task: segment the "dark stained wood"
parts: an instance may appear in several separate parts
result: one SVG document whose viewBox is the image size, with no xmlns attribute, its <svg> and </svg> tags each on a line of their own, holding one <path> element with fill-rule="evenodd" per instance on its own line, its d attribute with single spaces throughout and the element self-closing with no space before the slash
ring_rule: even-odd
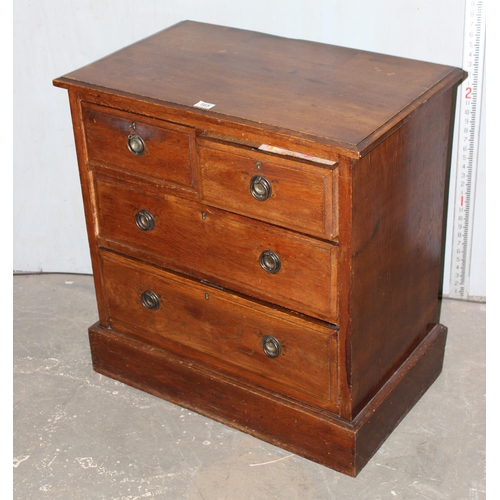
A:
<svg viewBox="0 0 500 500">
<path fill-rule="evenodd" d="M 214 116 L 203 114 L 196 108 L 180 108 L 175 105 L 169 105 L 153 99 L 149 100 L 137 99 L 118 91 L 113 92 L 88 84 L 84 85 L 73 83 L 69 86 L 63 77 L 54 81 L 55 85 L 67 88 L 72 92 L 85 94 L 85 100 L 102 106 L 109 106 L 114 108 L 180 124 L 189 124 L 197 129 L 200 136 L 207 137 L 227 137 L 226 141 L 230 143 L 256 147 L 271 142 L 275 146 L 305 154 L 313 155 L 331 161 L 338 161 L 340 152 L 347 157 L 358 158 L 360 152 L 348 150 L 335 143 L 330 143 L 321 137 L 306 137 L 300 134 L 293 134 L 282 129 L 275 129 L 271 131 L 256 124 L 242 123 L 231 120 L 223 121 Z"/>
<path fill-rule="evenodd" d="M 94 369 L 104 374 L 194 410 L 329 467 L 355 477 L 438 375 L 442 367 L 447 329 L 439 323 L 439 297 L 442 274 L 445 207 L 456 89 L 465 72 L 456 68 L 186 21 L 54 81 L 69 92 L 100 321 L 89 330 Z M 267 201 L 256 201 L 248 186 L 253 175 L 264 175 L 273 188 Z M 272 275 L 262 270 L 258 259 L 264 250 L 274 250 L 281 260 L 281 271 Z M 262 143 L 330 161 L 328 165 L 258 149 Z M 281 342 L 282 354 L 273 360 L 262 352 L 263 335 L 272 335 Z M 125 141 L 133 130 L 145 139 L 146 153 L 138 157 L 129 152 Z M 134 218 L 140 210 L 148 210 L 154 219 L 154 229 L 141 231 Z M 145 309 L 140 294 L 153 290 L 161 300 L 158 310 Z M 209 111 L 194 106 L 199 100 L 216 104 Z"/>
<path fill-rule="evenodd" d="M 218 285 L 230 288 L 245 294 L 305 313 L 332 323 L 336 323 L 336 259 L 338 247 L 330 243 L 310 238 L 220 210 L 172 196 L 158 197 L 159 193 L 152 193 L 117 182 L 111 178 L 96 177 L 96 204 L 98 208 L 99 244 L 155 263 L 200 279 L 207 280 Z M 263 270 L 259 262 L 260 254 L 267 249 L 276 253 L 281 261 L 281 270 L 274 275 Z M 155 228 L 150 231 L 141 231 L 135 223 L 135 215 L 145 208 L 155 217 Z"/>
<path fill-rule="evenodd" d="M 116 166 L 123 170 L 190 188 L 194 185 L 193 163 L 195 163 L 194 148 L 190 146 L 194 141 L 194 129 L 147 118 L 143 116 L 130 113 L 125 113 L 109 108 L 83 103 L 82 107 L 89 161 L 95 163 Z M 127 144 L 129 135 L 138 134 L 144 142 L 145 148 L 143 155 L 134 155 L 129 149 Z"/>
<path fill-rule="evenodd" d="M 211 205 L 237 213 L 316 236 L 331 239 L 337 237 L 337 215 L 338 171 L 334 169 L 321 167 L 296 161 L 288 161 L 283 158 L 275 158 L 256 152 L 208 141 L 200 141 L 199 156 L 202 200 Z M 267 179 L 271 187 L 271 196 L 265 201 L 256 200 L 250 192 L 250 181 L 255 176 L 262 176 Z"/>
<path fill-rule="evenodd" d="M 358 150 L 357 144 L 367 141 L 372 134 L 380 135 L 380 130 L 393 128 L 405 116 L 394 117 L 420 99 L 430 99 L 441 80 L 451 85 L 461 77 L 460 72 L 450 67 L 352 49 L 278 37 L 242 30 L 186 21 L 167 29 L 57 80 L 59 86 L 88 85 L 120 92 L 142 100 L 152 99 L 190 109 L 201 100 L 216 105 L 211 109 L 198 112 L 221 119 L 258 123 L 260 127 L 283 129 L 306 136 L 323 137 L 350 150 Z"/>
<path fill-rule="evenodd" d="M 439 324 L 434 327 L 371 401 L 366 405 L 353 422 L 356 429 L 356 470 L 361 470 L 383 443 L 392 430 L 398 425 L 436 379 L 442 371 L 444 354 L 447 335 L 447 328 Z"/>
<path fill-rule="evenodd" d="M 443 213 L 450 130 L 450 114 L 453 110 L 454 93 L 450 90 L 422 108 L 412 119 L 366 157 L 353 165 L 353 207 L 352 254 L 353 276 L 351 312 L 352 316 L 352 342 L 351 363 L 352 405 L 354 414 L 360 411 L 434 325 L 440 321 L 438 313 L 443 228 Z"/>
<path fill-rule="evenodd" d="M 82 194 L 91 261 L 94 278 L 94 283 L 95 287 L 99 320 L 102 325 L 108 325 L 107 315 L 104 305 L 104 298 L 99 263 L 97 240 L 97 236 L 94 183 L 93 180 L 93 172 L 89 170 L 87 162 L 87 152 L 83 127 L 82 111 L 81 107 L 80 94 L 76 92 L 69 91 L 69 99 L 75 143 Z"/>
<path fill-rule="evenodd" d="M 101 258 L 110 326 L 114 329 L 140 338 L 149 342 L 212 366 L 225 372 L 238 376 L 244 371 L 245 378 L 260 385 L 331 410 L 336 410 L 336 361 L 330 354 L 335 351 L 336 331 L 329 327 L 292 316 L 240 298 L 233 294 L 171 274 L 107 252 L 101 252 Z M 262 340 L 265 335 L 272 335 L 281 343 L 282 353 L 276 358 L 267 358 L 262 348 Z M 160 301 L 160 308 L 156 310 L 147 309 L 141 302 L 141 294 L 148 290 L 154 291 Z"/>
<path fill-rule="evenodd" d="M 235 379 L 225 377 L 219 372 L 212 371 L 203 365 L 155 346 L 101 327 L 97 324 L 89 329 L 90 343 L 94 368 L 98 372 L 197 412 L 304 457 L 352 476 L 356 476 L 406 414 L 441 372 L 446 329 L 439 324 L 435 327 L 378 394 L 364 409 L 353 423 L 340 419 L 330 412 L 320 411 L 299 401 L 281 398 L 279 394 L 246 385 Z"/>
<path fill-rule="evenodd" d="M 339 387 L 339 415 L 348 420 L 352 420 L 352 402 L 351 393 L 352 389 L 351 374 L 351 353 L 352 313 L 351 308 L 352 258 L 351 250 L 352 240 L 352 159 L 343 157 L 339 163 L 339 196 L 338 200 L 339 214 L 339 234 L 338 271 L 338 315 L 341 334 L 338 338 L 338 357 L 339 369 L 338 373 Z"/>
</svg>

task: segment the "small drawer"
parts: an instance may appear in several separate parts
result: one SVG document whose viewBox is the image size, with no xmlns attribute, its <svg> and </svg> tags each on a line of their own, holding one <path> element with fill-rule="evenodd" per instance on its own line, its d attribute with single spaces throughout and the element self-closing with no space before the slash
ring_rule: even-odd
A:
<svg viewBox="0 0 500 500">
<path fill-rule="evenodd" d="M 288 159 L 216 142 L 199 139 L 199 157 L 202 199 L 210 205 L 309 234 L 332 240 L 338 235 L 338 202 L 338 170 L 335 166 L 325 167 L 316 166 L 309 162 Z"/>
<path fill-rule="evenodd" d="M 194 181 L 192 164 L 195 160 L 194 149 L 194 130 L 186 127 L 102 106 L 84 102 L 82 107 L 89 163 L 113 167 L 129 173 L 193 189 Z"/>
<path fill-rule="evenodd" d="M 101 251 L 102 272 L 109 326 L 118 331 L 138 337 L 150 343 L 175 352 L 266 388 L 328 408 L 335 406 L 337 339 L 337 331 L 318 322 L 313 322 L 278 311 L 231 294 L 122 257 L 105 251 Z"/>
<path fill-rule="evenodd" d="M 99 244 L 156 264 L 260 299 L 334 323 L 337 319 L 337 248 L 335 244 L 319 240 L 191 201 L 168 195 L 159 196 L 142 186 L 134 186 L 97 175 L 95 187 L 98 215 Z"/>
</svg>

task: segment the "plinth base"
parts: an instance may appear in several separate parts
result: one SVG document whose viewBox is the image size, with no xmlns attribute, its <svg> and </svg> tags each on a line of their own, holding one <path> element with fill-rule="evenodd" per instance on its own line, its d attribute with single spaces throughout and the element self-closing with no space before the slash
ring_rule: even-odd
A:
<svg viewBox="0 0 500 500">
<path fill-rule="evenodd" d="M 286 399 L 268 391 L 241 383 L 174 354 L 112 330 L 105 329 L 96 324 L 89 329 L 91 352 L 95 371 L 199 413 L 301 456 L 351 476 L 356 476 L 399 423 L 425 392 L 441 372 L 447 331 L 446 327 L 437 324 L 410 356 L 351 423 L 324 410 Z"/>
</svg>

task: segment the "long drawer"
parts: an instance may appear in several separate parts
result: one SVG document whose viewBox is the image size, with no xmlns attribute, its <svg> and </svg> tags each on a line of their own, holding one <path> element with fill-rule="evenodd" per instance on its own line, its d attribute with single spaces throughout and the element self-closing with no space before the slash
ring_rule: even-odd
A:
<svg viewBox="0 0 500 500">
<path fill-rule="evenodd" d="M 122 183 L 110 178 L 97 175 L 94 183 L 98 210 L 98 244 L 173 270 L 229 288 L 241 293 L 333 323 L 337 323 L 337 259 L 338 247 L 333 244 L 308 237 L 194 202 L 168 195 L 159 196 L 147 190 L 144 186 Z"/>
<path fill-rule="evenodd" d="M 100 252 L 109 326 L 113 329 L 142 339 L 151 343 L 264 387 L 330 409 L 336 405 L 336 378 L 337 332 L 328 326 L 279 311 L 240 297 L 106 251 Z"/>
</svg>

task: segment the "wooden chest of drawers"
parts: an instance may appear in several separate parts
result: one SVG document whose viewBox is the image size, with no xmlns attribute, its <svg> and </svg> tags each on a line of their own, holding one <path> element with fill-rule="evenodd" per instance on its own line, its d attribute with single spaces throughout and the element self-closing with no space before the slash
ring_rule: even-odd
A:
<svg viewBox="0 0 500 500">
<path fill-rule="evenodd" d="M 183 22 L 54 81 L 69 93 L 100 320 L 89 329 L 93 365 L 97 371 L 201 413 L 349 475 L 356 475 L 441 371 L 447 329 L 439 323 L 439 299 L 442 268 L 444 218 L 456 88 L 465 74 L 461 69 L 193 22 Z"/>
</svg>

